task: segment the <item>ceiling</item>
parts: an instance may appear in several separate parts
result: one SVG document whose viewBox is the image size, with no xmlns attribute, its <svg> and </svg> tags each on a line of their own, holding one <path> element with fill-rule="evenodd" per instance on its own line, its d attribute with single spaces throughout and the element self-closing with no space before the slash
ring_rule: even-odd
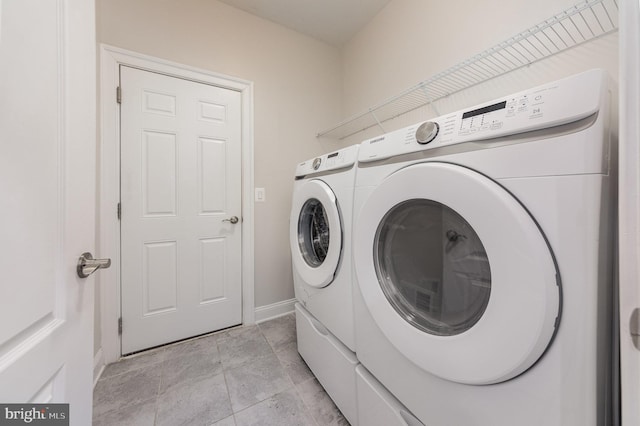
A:
<svg viewBox="0 0 640 426">
<path fill-rule="evenodd" d="M 378 13 L 391 0 L 219 0 L 224 3 L 310 36 L 336 46 L 340 46 L 348 41 Z"/>
</svg>

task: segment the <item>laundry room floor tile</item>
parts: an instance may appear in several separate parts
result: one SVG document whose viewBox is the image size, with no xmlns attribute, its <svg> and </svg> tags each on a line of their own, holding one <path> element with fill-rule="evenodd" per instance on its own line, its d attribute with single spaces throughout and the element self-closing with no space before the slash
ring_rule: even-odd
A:
<svg viewBox="0 0 640 426">
<path fill-rule="evenodd" d="M 152 399 L 143 403 L 126 407 L 122 409 L 112 410 L 103 415 L 98 417 L 94 417 L 93 426 L 152 426 L 155 424 L 156 406 L 156 400 Z"/>
<path fill-rule="evenodd" d="M 215 423 L 211 426 L 236 426 L 236 423 L 234 419 L 234 416 L 230 416 Z"/>
<path fill-rule="evenodd" d="M 288 345 L 297 341 L 296 336 L 295 317 L 290 315 L 287 315 L 259 324 L 260 330 L 274 350 L 277 351 Z"/>
<path fill-rule="evenodd" d="M 316 422 L 320 425 L 327 426 L 348 426 L 349 424 L 335 404 L 315 377 L 297 385 L 298 391 L 311 413 Z"/>
<path fill-rule="evenodd" d="M 165 347 L 164 356 L 166 360 L 184 355 L 188 355 L 197 352 L 215 353 L 218 354 L 217 339 L 219 335 L 210 335 L 196 338 L 185 342 L 181 342 Z"/>
<path fill-rule="evenodd" d="M 218 337 L 218 344 L 224 368 L 227 369 L 238 367 L 244 364 L 252 362 L 262 356 L 273 354 L 273 351 L 257 325 L 225 332 Z"/>
<path fill-rule="evenodd" d="M 101 380 L 99 380 L 94 389 L 94 415 L 99 416 L 115 409 L 123 409 L 133 405 L 137 405 L 157 398 L 158 391 L 160 383 L 160 372 L 156 365 L 151 365 L 146 367 Z"/>
<path fill-rule="evenodd" d="M 159 426 L 163 425 L 244 426 L 256 425 L 265 426 L 310 426 L 349 425 L 297 352 L 295 317 L 292 313 L 257 325 L 235 328 L 144 352 L 107 366 L 94 389 L 94 426 Z"/>
<path fill-rule="evenodd" d="M 156 420 L 156 426 L 175 426 L 179 425 L 208 426 L 232 414 L 232 410 L 223 375 L 219 375 L 185 383 L 170 388 L 159 396 Z"/>
<path fill-rule="evenodd" d="M 161 363 L 164 359 L 165 351 L 164 347 L 150 350 L 124 359 L 118 362 L 108 365 L 100 377 L 104 379 L 126 373 L 152 365 Z"/>
<path fill-rule="evenodd" d="M 162 376 L 160 390 L 161 393 L 165 391 L 170 387 L 222 373 L 222 366 L 219 355 L 216 350 L 215 353 L 205 352 L 197 352 L 190 354 L 186 354 L 166 360 L 162 366 Z"/>
<path fill-rule="evenodd" d="M 276 352 L 276 354 L 282 366 L 294 384 L 298 384 L 315 377 L 298 352 L 296 343 L 290 343 Z"/>
<path fill-rule="evenodd" d="M 251 363 L 248 363 L 236 368 L 224 371 L 234 411 L 238 411 L 268 398 L 292 386 L 292 383 L 282 367 L 277 357 L 272 353 L 271 355 L 262 357 Z"/>
<path fill-rule="evenodd" d="M 240 412 L 235 415 L 237 426 L 314 426 L 316 424 L 310 416 L 302 400 L 292 388 L 273 396 Z"/>
</svg>

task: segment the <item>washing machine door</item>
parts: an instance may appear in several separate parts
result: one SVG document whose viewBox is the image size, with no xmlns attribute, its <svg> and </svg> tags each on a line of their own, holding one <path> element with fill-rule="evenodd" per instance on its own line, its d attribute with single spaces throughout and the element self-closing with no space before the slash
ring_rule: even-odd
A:
<svg viewBox="0 0 640 426">
<path fill-rule="evenodd" d="M 294 192 L 290 222 L 290 242 L 293 266 L 304 282 L 311 287 L 321 288 L 328 285 L 332 282 L 339 265 L 342 247 L 342 224 L 336 197 L 330 187 L 324 181 L 317 179 L 308 180 Z"/>
<path fill-rule="evenodd" d="M 446 163 L 428 162 L 409 166 L 389 176 L 364 202 L 354 226 L 354 259 L 358 285 L 369 312 L 387 339 L 403 354 L 422 369 L 444 379 L 465 384 L 491 384 L 506 381 L 524 372 L 540 358 L 552 341 L 560 316 L 560 282 L 552 252 L 539 226 L 519 201 L 499 184 L 481 174 L 464 167 Z"/>
</svg>

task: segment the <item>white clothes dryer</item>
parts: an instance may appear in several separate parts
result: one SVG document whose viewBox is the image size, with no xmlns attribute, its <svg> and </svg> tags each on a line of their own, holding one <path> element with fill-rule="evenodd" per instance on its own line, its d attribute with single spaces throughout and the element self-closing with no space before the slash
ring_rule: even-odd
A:
<svg viewBox="0 0 640 426">
<path fill-rule="evenodd" d="M 354 197 L 354 300 L 356 319 L 356 351 L 359 361 L 425 425 L 531 426 L 607 425 L 611 416 L 613 251 L 614 144 L 609 139 L 609 83 L 603 71 L 593 70 L 362 142 Z"/>
<path fill-rule="evenodd" d="M 356 367 L 358 363 L 354 351 L 355 347 L 352 290 L 351 240 L 353 195 L 358 147 L 355 145 L 299 164 L 296 169 L 290 223 L 290 236 L 295 294 L 298 301 L 296 305 L 296 315 L 298 350 L 325 389 L 352 425 L 357 424 L 356 383 Z"/>
</svg>

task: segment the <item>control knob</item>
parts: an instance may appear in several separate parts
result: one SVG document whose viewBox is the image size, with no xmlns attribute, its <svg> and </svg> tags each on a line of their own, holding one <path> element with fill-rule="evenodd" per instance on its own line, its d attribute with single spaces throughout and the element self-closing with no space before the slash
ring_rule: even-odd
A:
<svg viewBox="0 0 640 426">
<path fill-rule="evenodd" d="M 419 126 L 416 132 L 415 136 L 418 143 L 423 144 L 427 144 L 435 139 L 439 131 L 439 125 L 434 122 L 427 121 Z"/>
</svg>

